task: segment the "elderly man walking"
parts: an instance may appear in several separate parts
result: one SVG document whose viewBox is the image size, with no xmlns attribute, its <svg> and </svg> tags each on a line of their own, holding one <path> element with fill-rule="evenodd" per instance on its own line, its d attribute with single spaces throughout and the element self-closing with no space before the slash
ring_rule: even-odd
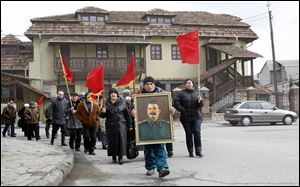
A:
<svg viewBox="0 0 300 187">
<path fill-rule="evenodd" d="M 55 136 L 59 128 L 61 129 L 61 145 L 63 146 L 67 146 L 67 144 L 65 142 L 65 132 L 64 127 L 66 124 L 66 115 L 65 110 L 66 112 L 68 102 L 64 97 L 64 93 L 63 91 L 59 91 L 58 94 L 58 96 L 52 100 L 52 102 L 49 107 L 49 119 L 53 121 L 52 134 L 50 144 L 54 146 L 54 142 Z"/>
</svg>

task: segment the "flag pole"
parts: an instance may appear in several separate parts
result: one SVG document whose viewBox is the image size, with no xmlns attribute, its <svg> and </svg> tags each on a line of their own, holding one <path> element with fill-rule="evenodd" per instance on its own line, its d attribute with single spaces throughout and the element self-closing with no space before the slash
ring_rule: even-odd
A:
<svg viewBox="0 0 300 187">
<path fill-rule="evenodd" d="M 133 59 L 134 61 L 134 73 L 133 86 L 133 90 L 132 94 L 136 93 L 135 92 L 135 59 Z M 132 58 L 134 58 L 134 52 L 132 52 Z"/>
<path fill-rule="evenodd" d="M 102 96 L 103 102 L 103 107 L 106 107 L 105 100 L 105 91 L 104 78 L 104 66 L 102 67 L 103 69 L 102 79 L 103 81 L 103 93 L 102 91 L 103 98 Z"/>
<path fill-rule="evenodd" d="M 200 64 L 199 60 L 200 62 L 199 55 L 199 51 L 200 53 L 199 46 L 199 28 L 197 28 L 197 34 L 198 32 L 197 37 L 198 35 L 197 40 L 197 42 L 198 46 L 197 44 L 198 50 L 197 48 L 198 53 L 197 58 L 198 56 L 198 69 L 197 67 L 198 71 L 198 92 L 200 97 Z"/>
<path fill-rule="evenodd" d="M 73 107 L 73 103 L 72 103 L 69 89 L 66 77 L 65 72 L 64 65 L 63 67 L 62 61 L 62 57 L 60 49 L 59 48 L 59 52 L 61 64 L 64 76 L 66 86 L 68 95 L 69 97 L 70 102 L 71 106 L 72 107 Z M 74 113 L 73 114 L 74 116 Z"/>
</svg>

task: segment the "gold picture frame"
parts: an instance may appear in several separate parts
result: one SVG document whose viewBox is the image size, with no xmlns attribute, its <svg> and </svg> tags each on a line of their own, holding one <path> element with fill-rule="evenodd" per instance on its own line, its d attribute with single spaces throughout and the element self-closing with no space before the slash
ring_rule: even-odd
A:
<svg viewBox="0 0 300 187">
<path fill-rule="evenodd" d="M 168 143 L 174 142 L 174 132 L 173 119 L 172 115 L 169 110 L 171 106 L 171 92 L 165 92 L 163 93 L 140 94 L 134 95 L 134 103 L 136 112 L 135 119 L 136 144 L 139 145 L 155 144 Z"/>
</svg>

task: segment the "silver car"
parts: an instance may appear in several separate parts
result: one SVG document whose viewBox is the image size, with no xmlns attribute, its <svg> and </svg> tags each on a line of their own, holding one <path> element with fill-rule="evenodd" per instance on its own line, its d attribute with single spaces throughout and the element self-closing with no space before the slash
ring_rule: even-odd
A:
<svg viewBox="0 0 300 187">
<path fill-rule="evenodd" d="M 252 123 L 267 123 L 276 124 L 277 122 L 281 122 L 286 125 L 290 125 L 297 120 L 297 115 L 295 112 L 284 110 L 279 109 L 270 103 L 266 101 L 244 101 L 246 102 L 242 102 L 235 105 L 231 108 L 226 108 L 225 111 L 224 119 L 233 125 L 237 125 L 240 122 L 242 125 L 247 126 L 251 124 Z"/>
</svg>

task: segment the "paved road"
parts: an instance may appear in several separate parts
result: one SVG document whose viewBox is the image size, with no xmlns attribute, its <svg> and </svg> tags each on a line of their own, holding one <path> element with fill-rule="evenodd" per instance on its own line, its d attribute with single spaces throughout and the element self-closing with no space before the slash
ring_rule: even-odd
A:
<svg viewBox="0 0 300 187">
<path fill-rule="evenodd" d="M 101 149 L 100 142 L 97 142 L 96 156 L 92 156 L 81 153 L 75 153 L 74 167 L 71 173 L 64 181 L 61 185 L 123 185 L 145 185 L 149 186 L 172 185 L 226 185 L 230 186 L 245 185 L 274 185 L 299 186 L 299 121 L 290 126 L 260 124 L 247 127 L 239 126 L 231 126 L 227 123 L 205 123 L 202 127 L 202 136 L 203 152 L 204 156 L 201 158 L 189 158 L 187 152 L 185 145 L 185 135 L 182 127 L 178 121 L 175 125 L 175 131 L 174 156 L 169 159 L 170 175 L 162 179 L 157 177 L 158 174 L 149 177 L 145 175 L 143 152 L 141 152 L 137 159 L 131 160 L 124 159 L 124 165 L 120 165 L 111 163 L 111 157 L 106 157 L 106 151 Z"/>
</svg>

